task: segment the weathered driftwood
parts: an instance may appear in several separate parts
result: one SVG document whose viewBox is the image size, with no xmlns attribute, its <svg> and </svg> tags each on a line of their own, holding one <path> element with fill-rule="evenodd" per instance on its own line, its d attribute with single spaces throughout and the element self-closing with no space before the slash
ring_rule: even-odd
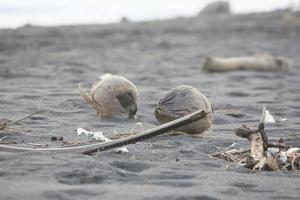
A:
<svg viewBox="0 0 300 200">
<path fill-rule="evenodd" d="M 98 143 L 87 145 L 69 147 L 53 148 L 30 148 L 20 147 L 5 145 L 0 145 L 0 151 L 21 152 L 31 151 L 40 152 L 51 152 L 74 153 L 81 153 L 89 155 L 99 151 L 102 151 L 111 149 L 126 145 L 135 143 L 164 133 L 194 122 L 203 118 L 208 114 L 202 110 L 200 110 L 187 115 L 173 121 L 166 123 L 156 127 L 131 136 L 114 140 L 104 143 Z"/>
<path fill-rule="evenodd" d="M 264 105 L 258 129 L 252 129 L 244 125 L 242 127 L 235 129 L 235 134 L 240 137 L 248 139 L 251 147 L 250 152 L 237 150 L 236 149 L 228 151 L 216 153 L 211 156 L 223 159 L 237 163 L 254 170 L 260 170 L 264 169 L 275 170 L 282 170 L 286 169 L 295 170 L 299 170 L 300 166 L 300 148 L 292 148 L 285 145 L 282 138 L 275 144 L 268 141 L 268 138 L 264 130 L 264 123 L 266 115 L 266 107 Z"/>
<path fill-rule="evenodd" d="M 237 70 L 243 70 L 266 71 L 283 71 L 287 70 L 289 66 L 289 62 L 286 58 L 274 56 L 269 54 L 259 54 L 254 56 L 248 57 L 234 57 L 230 58 L 212 57 L 207 57 L 203 65 L 203 70 L 210 72 L 223 72 Z"/>
</svg>

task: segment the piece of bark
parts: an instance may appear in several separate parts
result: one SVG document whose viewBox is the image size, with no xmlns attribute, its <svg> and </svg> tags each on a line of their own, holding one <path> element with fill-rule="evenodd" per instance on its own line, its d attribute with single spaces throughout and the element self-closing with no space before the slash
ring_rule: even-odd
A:
<svg viewBox="0 0 300 200">
<path fill-rule="evenodd" d="M 250 155 L 248 155 L 244 160 L 245 166 L 246 168 L 250 168 L 253 169 L 253 167 L 259 162 L 257 160 L 253 160 L 255 159 Z"/>
<path fill-rule="evenodd" d="M 266 157 L 264 155 L 264 151 L 265 151 L 263 138 L 258 130 L 253 130 L 245 126 L 242 127 L 235 130 L 236 135 L 240 137 L 247 138 L 250 143 L 251 148 L 250 155 L 253 159 L 256 162 L 250 162 L 252 163 L 259 162 L 262 158 Z M 245 164 L 251 166 L 254 164 L 247 164 L 247 163 Z"/>
<path fill-rule="evenodd" d="M 262 157 L 259 161 L 253 168 L 252 170 L 256 171 L 260 171 L 265 167 L 266 163 L 266 157 Z"/>
<path fill-rule="evenodd" d="M 266 165 L 270 170 L 275 171 L 280 170 L 280 168 L 278 164 L 273 156 L 270 156 L 266 158 Z"/>
<path fill-rule="evenodd" d="M 268 139 L 266 134 L 264 131 L 264 124 L 266 113 L 266 107 L 264 104 L 262 111 L 262 113 L 258 129 L 252 129 L 244 125 L 241 128 L 235 129 L 235 134 L 240 137 L 245 138 L 247 138 L 250 143 L 251 149 L 250 154 L 251 158 L 246 159 L 246 166 L 250 168 L 253 166 L 253 170 L 260 170 L 264 167 L 266 163 L 265 150 L 267 149 L 268 145 Z M 255 164 L 254 166 L 252 165 Z"/>
<path fill-rule="evenodd" d="M 264 156 L 264 147 L 263 145 L 264 143 L 260 133 L 258 132 L 249 135 L 248 140 L 250 143 L 251 147 L 251 151 L 250 153 L 254 160 L 261 160 Z"/>
<path fill-rule="evenodd" d="M 300 168 L 300 153 L 296 153 L 291 163 L 293 171 L 294 170 L 299 170 Z"/>
</svg>

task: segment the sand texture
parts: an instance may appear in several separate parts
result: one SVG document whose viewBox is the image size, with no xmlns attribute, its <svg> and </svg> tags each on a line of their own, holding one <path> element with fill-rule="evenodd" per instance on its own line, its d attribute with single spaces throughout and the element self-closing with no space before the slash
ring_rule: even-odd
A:
<svg viewBox="0 0 300 200">
<path fill-rule="evenodd" d="M 129 153 L 123 154 L 107 151 L 94 156 L 67 154 L 14 153 L 0 152 L 0 200 L 26 200 L 59 199 L 63 200 L 100 199 L 186 200 L 253 199 L 300 199 L 300 174 L 281 172 L 266 172 L 252 173 L 247 169 L 235 166 L 226 161 L 213 159 L 209 155 L 234 143 L 239 147 L 249 148 L 248 142 L 234 135 L 233 129 L 239 127 L 244 123 L 257 126 L 263 104 L 267 104 L 271 113 L 278 117 L 287 117 L 287 121 L 274 123 L 265 127 L 271 141 L 283 137 L 287 144 L 300 146 L 300 27 L 284 21 L 283 12 L 225 16 L 201 16 L 193 18 L 179 18 L 163 21 L 101 25 L 50 27 L 25 27 L 14 30 L 0 30 L 0 118 L 15 119 L 36 110 L 43 109 L 48 112 L 28 118 L 20 124 L 0 131 L 0 137 L 8 136 L 3 142 L 13 142 L 26 146 L 30 143 L 53 146 L 60 146 L 61 142 L 50 141 L 51 136 L 63 136 L 65 141 L 90 143 L 91 139 L 74 134 L 79 126 L 91 131 L 103 131 L 106 136 L 111 136 L 113 131 L 128 132 L 136 122 L 142 122 L 146 129 L 158 125 L 154 115 L 154 109 L 160 97 L 171 88 L 184 84 L 194 86 L 208 96 L 216 110 L 214 123 L 206 137 L 202 138 L 183 135 L 176 136 L 166 135 L 128 146 Z M 80 81 L 84 87 L 90 87 L 99 76 L 106 73 L 119 74 L 131 80 L 138 88 L 140 95 L 139 107 L 136 120 L 118 118 L 100 119 L 95 112 L 79 95 L 78 85 Z M 233 57 L 252 55 L 265 52 L 288 57 L 294 62 L 288 72 L 265 73 L 261 72 L 239 71 L 224 73 L 206 73 L 201 70 L 201 65 L 207 56 Z"/>
</svg>

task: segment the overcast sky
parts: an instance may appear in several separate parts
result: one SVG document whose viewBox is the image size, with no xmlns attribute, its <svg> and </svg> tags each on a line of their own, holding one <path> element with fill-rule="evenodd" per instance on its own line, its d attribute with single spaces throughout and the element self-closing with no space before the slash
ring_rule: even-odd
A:
<svg viewBox="0 0 300 200">
<path fill-rule="evenodd" d="M 108 0 L 37 0 L 0 0 L 0 27 L 17 27 L 28 23 L 40 25 L 55 25 L 72 24 L 95 23 L 106 23 L 119 21 L 122 16 L 125 16 L 132 20 L 136 21 L 156 19 L 164 19 L 179 16 L 192 16 L 196 14 L 208 3 L 215 0 Z M 292 5 L 296 5 L 300 0 L 228 0 L 230 1 L 233 12 L 238 13 L 266 11 L 288 7 Z"/>
</svg>

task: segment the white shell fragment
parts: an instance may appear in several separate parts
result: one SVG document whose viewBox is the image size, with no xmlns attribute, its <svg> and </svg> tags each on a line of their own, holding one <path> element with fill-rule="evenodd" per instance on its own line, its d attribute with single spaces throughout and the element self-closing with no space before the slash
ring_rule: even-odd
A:
<svg viewBox="0 0 300 200">
<path fill-rule="evenodd" d="M 96 141 L 100 141 L 107 142 L 111 141 L 111 140 L 105 137 L 102 132 L 95 132 L 92 134 L 92 138 L 96 140 Z"/>
<path fill-rule="evenodd" d="M 290 148 L 286 151 L 282 151 L 278 148 L 274 148 L 272 147 L 267 149 L 267 156 L 275 156 L 276 160 L 278 160 L 281 164 L 285 164 L 288 163 L 288 159 L 290 158 L 290 159 L 295 157 L 297 153 L 300 153 L 300 148 L 295 147 L 291 148 Z"/>
<path fill-rule="evenodd" d="M 300 148 L 299 148 L 293 147 L 295 148 L 289 148 L 287 152 L 286 152 L 288 157 L 294 157 L 296 153 L 300 153 Z"/>
<path fill-rule="evenodd" d="M 89 136 L 89 133 L 91 133 L 82 128 L 78 128 L 77 131 L 77 133 L 79 136 L 83 134 L 86 134 L 86 136 Z"/>
<path fill-rule="evenodd" d="M 142 123 L 141 122 L 137 122 L 139 123 L 136 123 L 130 131 L 130 133 L 139 132 L 141 132 L 145 130 Z"/>
<path fill-rule="evenodd" d="M 237 145 L 237 143 L 236 142 L 232 143 L 229 147 L 230 148 L 235 148 Z"/>
<path fill-rule="evenodd" d="M 288 160 L 287 152 L 282 151 L 281 152 L 279 148 L 277 148 L 271 147 L 267 149 L 267 157 L 271 157 L 271 156 L 276 158 L 277 161 L 282 164 L 286 164 Z"/>
<path fill-rule="evenodd" d="M 281 122 L 287 121 L 287 118 L 284 118 L 278 117 L 278 121 Z"/>
<path fill-rule="evenodd" d="M 271 123 L 282 122 L 287 121 L 287 118 L 276 117 L 275 115 L 275 117 L 271 114 L 269 110 L 266 110 L 265 112 L 265 116 L 264 123 L 266 124 Z"/>
<path fill-rule="evenodd" d="M 270 114 L 269 110 L 266 110 L 265 120 L 264 123 L 275 123 L 276 122 L 274 117 L 272 117 L 274 116 Z"/>
<path fill-rule="evenodd" d="M 271 147 L 267 149 L 267 152 L 270 154 L 275 154 L 279 152 L 279 148 L 275 147 L 277 148 Z"/>
<path fill-rule="evenodd" d="M 287 153 L 283 151 L 281 151 L 274 157 L 280 162 L 278 163 L 285 164 L 289 161 L 288 160 Z"/>
<path fill-rule="evenodd" d="M 112 141 L 112 140 L 104 136 L 102 132 L 91 132 L 79 127 L 77 130 L 77 134 L 79 135 L 86 134 L 84 135 L 89 136 L 91 137 L 97 141 L 101 141 L 106 142 Z M 126 147 L 122 147 L 120 148 L 116 148 L 116 150 L 115 151 L 119 153 L 127 153 L 129 152 L 127 148 Z"/>
</svg>

